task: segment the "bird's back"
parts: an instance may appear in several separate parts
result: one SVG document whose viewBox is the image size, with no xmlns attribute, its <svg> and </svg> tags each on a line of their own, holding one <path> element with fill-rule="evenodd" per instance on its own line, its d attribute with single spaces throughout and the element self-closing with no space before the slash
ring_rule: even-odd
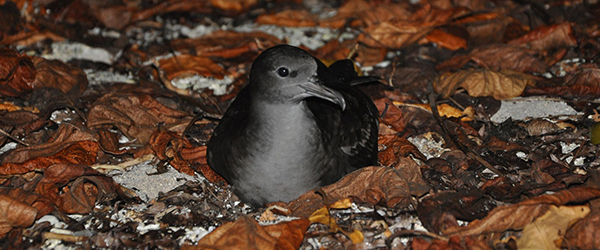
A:
<svg viewBox="0 0 600 250">
<path fill-rule="evenodd" d="M 326 86 L 341 93 L 346 101 L 346 107 L 343 111 L 333 103 L 316 98 L 310 98 L 306 100 L 322 132 L 325 142 L 331 152 L 331 160 L 323 164 L 323 173 L 321 181 L 323 186 L 337 181 L 344 175 L 359 168 L 377 164 L 378 111 L 371 99 L 363 92 L 353 85 L 370 83 L 377 80 L 373 77 L 359 77 L 354 70 L 353 63 L 349 60 L 342 60 L 335 63 L 328 68 L 321 68 L 329 72 L 321 74 L 331 76 L 338 79 L 328 79 L 323 82 Z"/>
</svg>

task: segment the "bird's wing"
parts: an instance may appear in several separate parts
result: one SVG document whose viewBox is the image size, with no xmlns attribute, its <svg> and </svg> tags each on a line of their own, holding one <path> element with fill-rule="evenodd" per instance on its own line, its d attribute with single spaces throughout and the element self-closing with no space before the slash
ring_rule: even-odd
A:
<svg viewBox="0 0 600 250">
<path fill-rule="evenodd" d="M 243 140 L 247 140 L 246 130 L 238 128 L 244 124 L 248 124 L 249 120 L 249 116 L 247 111 L 250 104 L 250 88 L 244 87 L 238 94 L 235 99 L 230 105 L 223 117 L 228 119 L 223 119 L 215 129 L 212 136 L 209 141 L 207 147 L 207 160 L 210 167 L 228 181 L 237 178 L 237 171 L 233 171 L 232 166 L 236 166 L 239 160 L 248 154 L 247 149 L 237 145 L 243 145 Z"/>
<path fill-rule="evenodd" d="M 325 171 L 331 173 L 324 173 L 324 177 L 323 182 L 328 183 L 336 181 L 329 178 L 329 176 L 339 176 L 338 171 L 348 172 L 366 166 L 377 164 L 378 110 L 368 96 L 358 89 L 350 85 L 349 82 L 365 80 L 357 76 L 355 72 L 352 64 L 338 65 L 334 64 L 330 67 L 335 70 L 327 74 L 337 76 L 338 81 L 329 79 L 323 81 L 326 86 L 342 93 L 346 102 L 346 108 L 343 112 L 340 107 L 330 102 L 315 98 L 311 98 L 307 99 L 307 103 L 313 114 L 324 136 L 325 143 L 325 147 L 333 151 L 331 155 L 340 155 L 334 158 Z M 346 159 L 345 161 L 335 162 L 335 159 Z"/>
</svg>

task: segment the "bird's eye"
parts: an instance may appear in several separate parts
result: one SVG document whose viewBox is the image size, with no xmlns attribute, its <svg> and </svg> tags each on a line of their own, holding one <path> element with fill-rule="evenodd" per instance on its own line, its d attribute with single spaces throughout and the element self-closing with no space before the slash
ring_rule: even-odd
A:
<svg viewBox="0 0 600 250">
<path fill-rule="evenodd" d="M 277 72 L 280 77 L 287 77 L 289 74 L 290 73 L 288 68 L 285 67 L 281 67 L 277 69 Z"/>
</svg>

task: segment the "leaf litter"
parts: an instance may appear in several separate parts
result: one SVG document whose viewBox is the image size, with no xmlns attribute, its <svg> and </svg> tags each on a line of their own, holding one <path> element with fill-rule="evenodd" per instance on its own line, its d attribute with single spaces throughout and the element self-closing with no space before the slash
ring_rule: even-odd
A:
<svg viewBox="0 0 600 250">
<path fill-rule="evenodd" d="M 181 0 L 138 2 L 0 0 L 0 183 L 0 242 L 8 249 L 72 247 L 95 248 L 238 249 L 514 249 L 542 244 L 548 248 L 597 249 L 599 181 L 597 119 L 600 91 L 598 83 L 598 26 L 593 19 L 600 6 L 596 2 L 436 1 L 297 1 L 215 0 L 202 2 Z M 352 173 L 333 184 L 307 193 L 292 202 L 268 204 L 266 208 L 254 208 L 240 202 L 223 179 L 207 167 L 205 146 L 219 118 L 245 82 L 252 60 L 264 49 L 283 42 L 301 46 L 325 62 L 353 58 L 360 74 L 381 76 L 381 83 L 359 87 L 373 99 L 380 112 L 379 166 L 369 166 Z"/>
</svg>

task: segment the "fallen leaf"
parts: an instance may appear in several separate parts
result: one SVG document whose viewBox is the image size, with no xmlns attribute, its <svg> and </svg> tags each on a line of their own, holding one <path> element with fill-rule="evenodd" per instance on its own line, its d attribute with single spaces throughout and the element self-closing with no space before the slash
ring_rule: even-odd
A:
<svg viewBox="0 0 600 250">
<path fill-rule="evenodd" d="M 253 6 L 257 4 L 259 2 L 256 0 L 210 0 L 211 5 L 217 8 L 225 11 L 236 12 L 240 12 L 248 9 Z"/>
<path fill-rule="evenodd" d="M 534 55 L 533 51 L 530 51 L 524 48 L 503 44 L 493 44 L 488 46 L 480 47 L 475 49 L 467 55 L 456 56 L 436 66 L 436 69 L 443 71 L 447 71 L 456 70 L 464 66 L 467 62 L 472 61 L 476 63 L 481 67 L 494 71 L 511 70 L 521 72 L 528 72 L 543 73 L 547 71 L 548 65 Z"/>
<path fill-rule="evenodd" d="M 445 229 L 443 233 L 448 236 L 457 235 L 465 236 L 468 235 L 478 235 L 495 232 L 503 232 L 507 230 L 521 230 L 526 226 L 533 222 L 537 218 L 545 214 L 550 210 L 552 206 L 557 206 L 564 205 L 568 203 L 575 203 L 584 202 L 595 198 L 600 197 L 600 190 L 587 187 L 580 187 L 560 191 L 555 194 L 538 196 L 521 202 L 516 204 L 497 207 L 488 214 L 484 219 L 472 221 L 465 227 L 458 226 Z"/>
<path fill-rule="evenodd" d="M 411 13 L 406 9 L 411 7 L 400 3 L 373 3 L 362 0 L 351 0 L 345 2 L 338 8 L 335 16 L 321 21 L 319 26 L 334 28 L 342 28 L 343 26 L 348 24 L 354 27 L 367 27 L 381 23 L 396 20 L 406 20 L 410 17 Z"/>
<path fill-rule="evenodd" d="M 503 41 L 505 31 L 511 20 L 511 18 L 504 17 L 503 15 L 495 12 L 485 12 L 483 13 L 476 13 L 459 18 L 452 23 L 455 25 L 459 25 L 463 27 L 468 31 L 469 37 L 468 42 L 469 46 L 474 47 L 494 43 L 498 43 Z"/>
<path fill-rule="evenodd" d="M 168 80 L 173 80 L 176 78 L 183 78 L 197 75 L 205 77 L 213 77 L 222 80 L 226 72 L 223 67 L 209 59 L 209 58 L 184 54 L 171 57 L 158 61 L 159 68 L 166 72 Z"/>
<path fill-rule="evenodd" d="M 302 242 L 305 233 L 310 223 L 307 219 L 301 219 L 265 226 L 260 226 L 255 220 L 245 216 L 241 216 L 236 221 L 223 224 L 209 234 L 205 236 L 195 246 L 187 245 L 182 246 L 181 250 L 208 249 L 257 250 L 288 250 L 297 249 Z"/>
<path fill-rule="evenodd" d="M 55 133 L 51 134 L 52 140 L 42 144 L 29 146 L 29 147 L 18 148 L 10 151 L 2 155 L 2 164 L 11 163 L 21 163 L 37 157 L 51 157 L 67 147 L 71 146 L 73 143 L 83 141 L 94 141 L 95 139 L 89 130 L 84 129 L 68 123 L 63 123 Z M 24 116 L 24 114 L 20 114 L 18 115 Z"/>
<path fill-rule="evenodd" d="M 600 69 L 597 65 L 593 64 L 583 64 L 579 65 L 575 71 L 569 73 L 565 78 L 565 83 L 568 85 L 584 85 L 596 87 L 600 87 Z"/>
<path fill-rule="evenodd" d="M 184 39 L 177 39 L 170 42 L 171 46 L 177 51 L 184 53 L 187 51 L 190 55 L 194 53 L 198 56 L 207 57 L 213 57 L 232 58 L 250 54 L 251 55 L 256 56 L 264 49 L 283 43 L 282 41 L 274 36 L 261 32 L 248 32 L 246 33 L 222 30 L 219 30 L 198 38 Z"/>
<path fill-rule="evenodd" d="M 372 47 L 382 47 L 390 49 L 401 49 L 406 46 L 415 43 L 428 34 L 434 27 L 434 23 L 421 23 L 399 22 L 392 23 L 390 22 L 385 22 L 370 26 L 364 29 L 363 33 L 359 35 L 358 40 Z"/>
<path fill-rule="evenodd" d="M 48 60 L 38 57 L 34 57 L 33 61 L 36 71 L 36 76 L 32 86 L 35 88 L 40 88 L 45 87 L 58 89 L 64 93 L 73 93 L 77 95 L 83 94 L 88 84 L 87 76 L 80 68 L 74 67 L 57 60 Z"/>
<path fill-rule="evenodd" d="M 3 237 L 15 227 L 22 228 L 28 227 L 32 225 L 35 220 L 38 210 L 28 204 L 24 203 L 9 196 L 4 194 L 0 194 L 0 237 Z"/>
<path fill-rule="evenodd" d="M 535 220 L 533 223 L 529 224 L 523 229 L 521 237 L 517 241 L 517 245 L 519 249 L 560 249 L 565 233 L 570 226 L 584 217 L 591 211 L 587 205 L 575 206 L 555 206 L 551 205 L 546 213 Z"/>
<path fill-rule="evenodd" d="M 455 35 L 445 32 L 439 29 L 435 29 L 427 35 L 424 39 L 424 43 L 434 43 L 443 48 L 454 51 L 461 49 L 467 49 L 467 41 L 464 39 Z"/>
<path fill-rule="evenodd" d="M 563 241 L 563 246 L 565 245 L 573 249 L 596 249 L 600 248 L 600 237 L 597 237 L 600 230 L 600 211 L 596 208 L 592 207 L 591 213 L 581 220 L 575 223 L 567 232 L 565 237 Z"/>
<path fill-rule="evenodd" d="M 35 67 L 30 57 L 26 55 L 21 55 L 9 48 L 0 48 L 0 96 L 20 96 L 30 92 L 33 88 L 33 82 L 35 79 L 36 74 Z"/>
<path fill-rule="evenodd" d="M 535 85 L 531 77 L 522 73 L 507 70 L 498 72 L 482 69 L 469 69 L 453 73 L 446 73 L 440 76 L 434 83 L 435 90 L 445 98 L 452 96 L 458 88 L 464 88 L 472 97 L 491 96 L 498 100 L 502 100 L 514 97 L 520 96 L 527 85 Z"/>
<path fill-rule="evenodd" d="M 573 35 L 572 32 L 571 24 L 567 22 L 559 24 L 555 24 L 547 26 L 541 26 L 519 38 L 508 42 L 508 44 L 513 45 L 522 46 L 536 51 L 542 53 L 554 48 L 565 47 L 572 47 L 577 45 L 577 41 Z"/>
<path fill-rule="evenodd" d="M 329 211 L 331 209 L 346 209 L 351 207 L 352 203 L 349 198 L 339 200 L 330 206 L 325 206 L 321 208 L 316 211 L 308 218 L 311 223 L 318 223 L 323 224 L 328 226 L 329 232 L 336 233 L 340 232 L 350 238 L 353 244 L 357 244 L 363 242 L 364 238 L 363 234 L 359 230 L 351 228 L 352 232 L 345 230 L 338 225 L 335 218 L 331 217 Z"/>
<path fill-rule="evenodd" d="M 411 192 L 408 181 L 411 177 L 407 176 L 402 176 L 397 170 L 387 167 L 366 167 L 355 171 L 345 176 L 340 180 L 333 184 L 320 188 L 323 194 L 325 194 L 329 202 L 334 202 L 341 199 L 352 197 L 361 202 L 374 205 L 382 202 L 389 207 L 405 207 L 409 205 L 411 201 Z M 307 218 L 315 211 L 325 205 L 322 197 L 313 191 L 309 191 L 298 198 L 288 203 L 287 207 L 292 210 L 292 216 L 295 216 Z"/>
<path fill-rule="evenodd" d="M 70 144 L 60 151 L 50 156 L 37 157 L 26 161 L 22 163 L 6 163 L 0 166 L 0 175 L 12 175 L 23 174 L 35 170 L 41 170 L 56 164 L 66 163 L 90 165 L 95 163 L 99 148 L 97 142 L 87 141 L 79 141 Z"/>
<path fill-rule="evenodd" d="M 260 24 L 275 25 L 287 27 L 315 27 L 318 20 L 318 17 L 306 10 L 283 10 L 285 11 L 278 12 L 274 14 L 264 14 L 260 16 L 255 21 Z"/>
<path fill-rule="evenodd" d="M 151 136 L 160 126 L 169 129 L 173 129 L 182 132 L 188 122 L 192 119 L 188 114 L 165 106 L 149 95 L 143 94 L 121 93 L 112 93 L 104 96 L 99 99 L 93 104 L 88 113 L 87 124 L 88 128 L 110 128 L 114 126 L 126 136 L 132 139 L 136 139 L 138 143 L 144 144 L 148 142 Z"/>
</svg>

